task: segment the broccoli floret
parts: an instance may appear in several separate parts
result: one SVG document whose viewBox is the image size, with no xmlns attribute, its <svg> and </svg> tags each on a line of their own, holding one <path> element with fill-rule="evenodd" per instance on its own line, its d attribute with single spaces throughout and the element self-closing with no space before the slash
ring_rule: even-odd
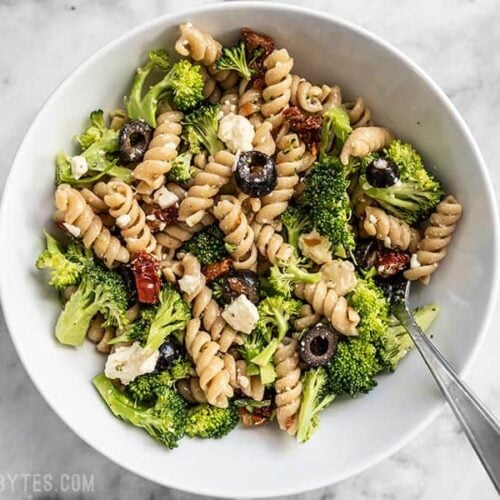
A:
<svg viewBox="0 0 500 500">
<path fill-rule="evenodd" d="M 172 95 L 173 103 L 181 110 L 187 110 L 194 107 L 203 100 L 203 78 L 198 65 L 194 65 L 186 59 L 171 65 L 168 54 L 165 50 L 159 49 L 148 52 L 148 62 L 143 66 L 138 68 L 131 88 L 130 95 L 126 101 L 128 116 L 132 119 L 142 119 L 152 126 L 156 128 L 156 112 L 159 100 L 169 91 Z M 146 81 L 153 70 L 158 70 L 162 72 L 167 72 L 159 82 L 152 86 L 143 94 Z"/>
<path fill-rule="evenodd" d="M 146 344 L 148 335 L 151 324 L 152 322 L 142 317 L 133 323 L 125 327 L 123 332 L 119 335 L 115 337 L 108 341 L 108 344 L 111 345 L 117 344 L 125 342 L 139 342 L 143 348 Z"/>
<path fill-rule="evenodd" d="M 320 146 L 320 156 L 327 154 L 332 148 L 334 145 L 336 151 L 340 151 L 347 138 L 352 131 L 348 114 L 342 107 L 337 107 L 327 110 L 322 116 L 322 122 Z"/>
<path fill-rule="evenodd" d="M 235 46 L 230 48 L 226 47 L 222 49 L 222 53 L 220 57 L 216 62 L 216 66 L 218 70 L 235 70 L 244 80 L 250 80 L 255 75 L 256 71 L 249 67 L 253 61 L 247 62 L 245 44 L 243 40 L 242 40 Z"/>
<path fill-rule="evenodd" d="M 49 234 L 45 231 L 46 243 L 46 248 L 39 256 L 36 262 L 37 269 L 50 269 L 49 285 L 62 289 L 66 287 L 77 283 L 87 262 L 92 262 L 92 257 L 90 252 L 77 243 L 71 243 L 66 252 L 63 251 L 60 244 Z M 80 251 L 80 257 L 77 256 Z M 79 249 L 77 253 L 76 247 Z"/>
<path fill-rule="evenodd" d="M 280 218 L 284 228 L 287 242 L 294 248 L 295 257 L 300 257 L 299 242 L 300 235 L 310 232 L 313 228 L 312 221 L 306 212 L 296 207 L 288 207 L 286 211 L 282 214 Z"/>
<path fill-rule="evenodd" d="M 175 390 L 164 387 L 158 390 L 157 399 L 154 406 L 148 407 L 141 406 L 115 387 L 111 381 L 103 374 L 100 374 L 93 379 L 93 384 L 114 415 L 135 426 L 142 428 L 155 439 L 171 449 L 177 447 L 178 443 L 185 433 L 187 414 L 187 404 L 181 396 Z"/>
<path fill-rule="evenodd" d="M 366 194 L 377 201 L 380 206 L 389 213 L 412 225 L 428 216 L 445 195 L 440 182 L 426 171 L 421 157 L 410 144 L 394 139 L 386 151 L 387 156 L 393 160 L 398 166 L 400 171 L 400 182 L 386 188 L 375 188 L 368 183 L 365 175 L 360 175 L 359 184 Z"/>
<path fill-rule="evenodd" d="M 308 371 L 303 378 L 302 382 L 303 386 L 297 431 L 297 438 L 299 442 L 304 442 L 308 441 L 319 426 L 319 413 L 324 409 L 331 404 L 335 397 L 335 395 L 328 392 L 328 378 L 325 369 L 320 367 L 316 369 Z"/>
<path fill-rule="evenodd" d="M 205 404 L 199 404 L 188 409 L 186 428 L 186 436 L 193 437 L 216 439 L 221 438 L 230 433 L 237 425 L 239 421 L 238 409 L 232 404 L 225 408 L 220 408 Z"/>
<path fill-rule="evenodd" d="M 347 171 L 336 157 L 325 157 L 316 163 L 305 179 L 305 189 L 300 199 L 300 203 L 310 215 L 316 230 L 330 241 L 334 254 L 345 258 L 355 245 L 354 237 L 349 225 L 351 213 L 349 205 L 349 198 L 347 192 L 350 182 L 347 176 Z"/>
<path fill-rule="evenodd" d="M 158 349 L 164 341 L 167 336 L 173 333 L 184 329 L 187 323 L 191 318 L 190 307 L 182 298 L 180 294 L 172 288 L 167 286 L 161 291 L 159 299 L 159 304 L 154 318 L 151 322 L 146 343 L 145 348 L 153 351 Z"/>
<path fill-rule="evenodd" d="M 115 271 L 106 269 L 96 264 L 86 267 L 82 273 L 80 283 L 66 304 L 58 319 L 55 330 L 55 336 L 60 343 L 68 345 L 77 346 L 82 344 L 88 329 L 91 318 L 100 312 L 104 318 L 103 327 L 114 326 L 121 328 L 125 327 L 128 321 L 126 315 L 128 299 L 125 285 L 119 274 Z"/>
<path fill-rule="evenodd" d="M 367 393 L 376 386 L 376 381 L 372 378 L 380 372 L 380 366 L 378 361 L 376 348 L 365 340 L 358 338 L 353 338 L 339 342 L 335 356 L 330 363 L 326 365 L 326 370 L 328 377 L 328 384 L 330 392 L 337 395 L 348 394 L 352 397 L 356 396 L 360 393 Z"/>
<path fill-rule="evenodd" d="M 294 285 L 298 283 L 313 284 L 321 280 L 321 272 L 312 273 L 306 270 L 301 259 L 298 259 L 292 256 L 286 261 L 279 261 L 271 267 L 269 277 L 269 284 L 277 293 L 286 297 L 290 296 Z"/>
<path fill-rule="evenodd" d="M 218 118 L 220 111 L 220 105 L 206 105 L 188 114 L 184 117 L 183 124 L 185 127 L 185 134 L 189 149 L 194 154 L 201 153 L 201 146 L 205 147 L 211 155 L 215 155 L 219 151 L 223 149 L 223 143 L 219 140 L 217 135 L 219 125 Z"/>
<path fill-rule="evenodd" d="M 193 370 L 191 362 L 186 358 L 181 356 L 175 360 L 172 367 L 168 370 L 141 375 L 133 380 L 127 387 L 127 391 L 129 395 L 136 403 L 143 404 L 151 404 L 155 402 L 159 391 L 163 388 L 172 388 L 176 381 L 188 377 L 193 374 Z"/>
<path fill-rule="evenodd" d="M 80 155 L 87 164 L 88 169 L 84 177 L 76 179 L 72 173 L 71 164 L 71 158 L 66 152 L 60 152 L 56 158 L 56 184 L 66 183 L 69 184 L 85 184 L 92 183 L 105 175 L 118 178 L 129 184 L 132 180 L 132 173 L 130 169 L 118 166 L 116 158 L 110 158 L 109 154 L 116 153 L 119 148 L 119 131 L 106 128 L 104 124 L 103 111 L 98 110 L 91 113 L 90 118 L 92 125 L 80 136 L 75 137 L 81 146 L 82 150 Z"/>
<path fill-rule="evenodd" d="M 224 240 L 225 236 L 216 223 L 209 226 L 197 233 L 181 247 L 181 251 L 195 255 L 202 265 L 207 265 L 224 260 L 229 256 Z"/>
<path fill-rule="evenodd" d="M 191 164 L 191 160 L 193 155 L 190 151 L 186 151 L 175 158 L 172 163 L 172 167 L 168 174 L 170 180 L 178 183 L 183 184 L 190 180 L 193 176 L 196 170 Z"/>
<path fill-rule="evenodd" d="M 389 371 L 394 371 L 401 360 L 409 351 L 414 345 L 411 338 L 399 321 L 392 316 L 389 320 L 389 326 L 386 332 L 384 349 L 380 354 L 381 360 L 385 369 Z M 419 327 L 425 332 L 429 329 L 432 324 L 439 314 L 439 307 L 435 304 L 430 304 L 413 310 L 412 314 Z"/>
<path fill-rule="evenodd" d="M 293 318 L 298 315 L 301 307 L 301 302 L 296 300 L 284 298 L 283 296 L 274 296 L 265 298 L 258 304 L 259 319 L 255 329 L 248 335 L 244 336 L 243 345 L 240 351 L 242 355 L 248 363 L 247 372 L 250 375 L 260 374 L 261 378 L 263 384 L 268 384 L 274 381 L 276 375 L 274 369 L 272 362 L 272 358 L 276 350 L 290 328 L 290 323 Z"/>
<path fill-rule="evenodd" d="M 350 304 L 358 313 L 360 317 L 360 321 L 358 327 L 359 337 L 377 346 L 382 342 L 387 330 L 389 315 L 389 304 L 383 293 L 371 279 L 362 279 L 358 278 L 357 283 L 349 299 Z"/>
</svg>

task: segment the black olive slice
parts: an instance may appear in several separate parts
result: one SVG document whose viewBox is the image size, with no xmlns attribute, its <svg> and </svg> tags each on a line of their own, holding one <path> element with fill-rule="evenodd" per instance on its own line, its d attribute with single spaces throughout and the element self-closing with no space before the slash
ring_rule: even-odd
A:
<svg viewBox="0 0 500 500">
<path fill-rule="evenodd" d="M 269 194 L 276 187 L 277 181 L 277 174 L 275 164 L 273 159 L 264 153 L 257 151 L 249 151 L 240 153 L 237 163 L 234 177 L 240 190 L 252 197 L 260 197 Z"/>
<path fill-rule="evenodd" d="M 309 329 L 299 342 L 299 355 L 302 361 L 312 367 L 318 367 L 327 364 L 334 355 L 336 351 L 338 342 L 338 334 L 329 327 L 320 322 Z"/>
<path fill-rule="evenodd" d="M 260 281 L 258 276 L 255 272 L 246 270 L 238 270 L 229 272 L 222 280 L 222 298 L 224 302 L 229 303 L 240 295 L 244 294 L 252 303 L 256 304 L 259 302 L 260 288 Z"/>
<path fill-rule="evenodd" d="M 121 164 L 126 164 L 134 162 L 138 162 L 142 160 L 148 148 L 153 136 L 154 129 L 142 120 L 132 120 L 124 125 L 120 131 L 119 136 L 119 156 Z"/>
<path fill-rule="evenodd" d="M 169 338 L 163 342 L 159 349 L 159 356 L 155 368 L 156 371 L 164 371 L 172 367 L 174 360 L 178 358 L 181 353 L 181 349 L 179 343 L 173 338 Z"/>
<path fill-rule="evenodd" d="M 376 188 L 386 188 L 392 186 L 398 182 L 400 175 L 399 168 L 395 162 L 391 159 L 386 157 L 382 157 L 374 160 L 369 164 L 366 170 L 366 179 L 370 185 Z"/>
</svg>

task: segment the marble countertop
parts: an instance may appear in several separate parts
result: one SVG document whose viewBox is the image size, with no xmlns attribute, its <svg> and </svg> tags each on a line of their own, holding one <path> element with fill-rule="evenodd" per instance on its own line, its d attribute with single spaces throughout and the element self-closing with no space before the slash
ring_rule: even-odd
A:
<svg viewBox="0 0 500 500">
<path fill-rule="evenodd" d="M 500 10 L 497 0 L 451 0 L 411 2 L 352 0 L 348 2 L 333 2 L 329 0 L 301 0 L 288 3 L 304 4 L 360 24 L 396 45 L 426 70 L 443 88 L 465 118 L 477 140 L 489 166 L 497 195 L 500 187 L 500 170 L 497 164 L 500 105 L 500 59 L 495 52 L 500 45 Z M 118 35 L 139 24 L 179 7 L 179 2 L 166 0 L 0 0 L 1 37 L 0 48 L 0 101 L 2 138 L 0 142 L 0 183 L 3 187 L 14 153 L 32 119 L 55 86 L 90 54 Z M 83 498 L 112 499 L 162 498 L 191 500 L 195 496 L 160 487 L 122 469 L 91 449 L 67 428 L 50 409 L 35 389 L 18 360 L 2 318 L 0 330 L 0 498 Z M 426 431 L 392 457 L 359 475 L 325 489 L 293 497 L 302 500 L 337 499 L 368 499 L 429 500 L 453 497 L 458 500 L 498 498 L 450 411 L 446 409 Z M 469 384 L 496 414 L 500 415 L 500 337 L 493 326 L 468 377 Z M 46 473 L 58 477 L 65 473 L 94 474 L 94 493 L 76 493 L 72 496 L 43 493 L 43 489 L 34 487 L 33 474 Z M 14 491 L 8 485 L 8 474 L 29 474 L 30 480 L 17 482 Z M 183 0 L 182 8 L 211 2 L 191 0 Z M 492 324 L 500 322 L 500 308 Z"/>
</svg>

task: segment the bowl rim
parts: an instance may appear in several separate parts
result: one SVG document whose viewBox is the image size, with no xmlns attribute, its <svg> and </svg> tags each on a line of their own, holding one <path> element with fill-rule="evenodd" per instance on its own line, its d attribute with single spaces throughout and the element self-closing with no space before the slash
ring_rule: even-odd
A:
<svg viewBox="0 0 500 500">
<path fill-rule="evenodd" d="M 210 12 L 254 9 L 268 11 L 289 11 L 330 22 L 332 26 L 339 25 L 376 44 L 395 57 L 416 73 L 419 77 L 441 100 L 453 117 L 456 124 L 467 139 L 472 152 L 477 160 L 481 174 L 485 180 L 485 193 L 486 203 L 492 216 L 493 224 L 491 231 L 494 252 L 492 262 L 492 286 L 486 307 L 486 313 L 482 319 L 474 344 L 459 374 L 463 377 L 468 373 L 488 332 L 497 299 L 499 286 L 500 222 L 495 194 L 488 170 L 479 148 L 465 121 L 446 94 L 430 76 L 398 48 L 367 29 L 334 15 L 323 13 L 307 7 L 290 5 L 283 3 L 252 1 L 226 2 L 179 10 L 157 17 L 121 34 L 95 51 L 69 72 L 49 95 L 40 108 L 35 118 L 25 133 L 15 154 L 5 183 L 0 204 L 0 241 L 4 235 L 6 208 L 10 195 L 14 168 L 25 145 L 31 138 L 37 125 L 51 103 L 56 100 L 65 87 L 78 78 L 85 69 L 118 45 L 142 31 L 162 25 L 168 25 L 172 19 Z M 60 414 L 57 406 L 43 390 L 29 364 L 27 356 L 14 333 L 16 329 L 14 319 L 9 311 L 4 308 L 5 299 L 8 289 L 0 274 L 0 300 L 7 329 L 23 366 L 32 382 L 49 406 L 65 425 L 88 445 L 110 460 L 127 470 L 160 485 L 196 494 L 226 498 L 243 498 L 242 492 L 232 491 L 216 491 L 208 487 L 194 487 L 188 484 L 178 484 L 172 476 L 165 481 L 146 472 L 133 470 L 123 459 L 104 449 Z M 362 472 L 395 453 L 418 435 L 435 419 L 445 406 L 444 402 L 437 402 L 419 424 L 390 446 L 346 471 L 332 483 L 327 477 L 312 482 L 304 481 L 304 485 L 300 490 L 287 486 L 285 481 L 282 487 L 266 488 L 254 490 L 252 496 L 258 498 L 295 494 L 316 489 L 337 483 Z"/>
</svg>

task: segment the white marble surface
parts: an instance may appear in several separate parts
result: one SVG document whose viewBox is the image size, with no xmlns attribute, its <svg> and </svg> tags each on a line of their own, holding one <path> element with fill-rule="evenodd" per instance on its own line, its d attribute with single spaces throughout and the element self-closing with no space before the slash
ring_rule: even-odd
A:
<svg viewBox="0 0 500 500">
<path fill-rule="evenodd" d="M 497 52 L 500 42 L 500 7 L 497 0 L 452 0 L 408 2 L 354 0 L 339 2 L 328 0 L 300 0 L 289 3 L 304 4 L 358 23 L 393 43 L 417 62 L 443 87 L 465 118 L 477 139 L 489 166 L 498 196 L 500 181 L 500 170 L 497 164 L 500 105 L 500 59 Z M 185 8 L 210 2 L 191 0 L 180 2 L 169 0 L 0 0 L 0 131 L 0 182 L 3 186 L 15 151 L 29 123 L 54 87 L 84 59 L 108 41 L 138 24 L 181 7 Z M 20 365 L 2 319 L 0 341 L 0 498 L 69 498 L 62 494 L 36 492 L 20 483 L 14 492 L 7 492 L 5 473 L 50 473 L 56 476 L 69 472 L 94 474 L 94 494 L 77 494 L 71 498 L 122 499 L 150 498 L 193 499 L 192 495 L 165 489 L 125 471 L 91 449 L 67 429 L 41 398 Z M 453 498 L 459 500 L 496 498 L 495 492 L 449 410 L 445 411 L 425 432 L 392 457 L 358 476 L 326 489 L 294 497 L 302 500 L 337 499 L 404 500 Z M 497 332 L 500 310 L 494 319 L 492 328 L 468 377 L 468 382 L 496 413 L 500 415 L 500 337 Z"/>
</svg>

